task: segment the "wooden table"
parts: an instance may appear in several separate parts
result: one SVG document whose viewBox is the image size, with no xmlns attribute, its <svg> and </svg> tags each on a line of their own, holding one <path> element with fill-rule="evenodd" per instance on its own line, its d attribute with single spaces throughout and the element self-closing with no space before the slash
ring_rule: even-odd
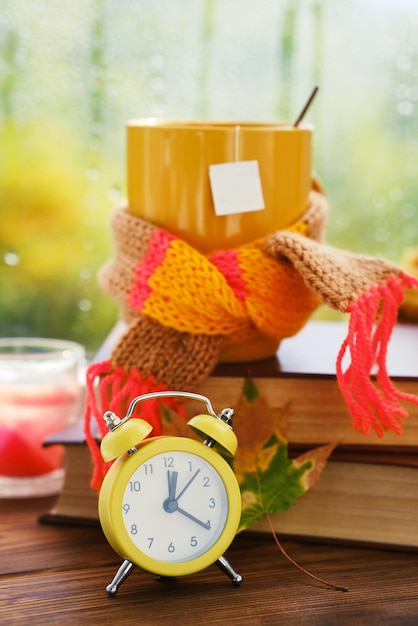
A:
<svg viewBox="0 0 418 626">
<path fill-rule="evenodd" d="M 79 527 L 38 524 L 38 516 L 52 505 L 53 498 L 44 499 L 0 501 L 0 624 L 32 626 L 43 625 L 82 625 L 133 624 L 166 626 L 177 625 L 229 624 L 242 626 L 279 624 L 285 626 L 342 626 L 352 624 L 358 626 L 417 625 L 418 621 L 418 554 L 307 544 L 287 541 L 283 544 L 296 561 L 318 576 L 351 589 L 346 593 L 332 590 L 305 576 L 283 557 L 271 539 L 250 537 L 238 537 L 228 552 L 228 559 L 245 578 L 241 587 L 234 587 L 215 565 L 200 573 L 164 583 L 136 568 L 113 599 L 106 595 L 105 586 L 112 579 L 120 560 L 108 546 L 99 527 Z"/>
</svg>

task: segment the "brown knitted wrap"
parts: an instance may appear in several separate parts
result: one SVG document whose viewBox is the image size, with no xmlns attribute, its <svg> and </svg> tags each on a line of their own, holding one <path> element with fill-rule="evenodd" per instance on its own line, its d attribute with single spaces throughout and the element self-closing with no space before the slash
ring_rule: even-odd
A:
<svg viewBox="0 0 418 626">
<path fill-rule="evenodd" d="M 401 275 L 401 270 L 386 260 L 359 255 L 355 255 L 302 237 L 296 233 L 277 231 L 266 239 L 263 248 L 266 253 L 279 260 L 285 258 L 289 260 L 301 275 L 306 283 L 319 297 L 322 303 L 336 310 L 346 312 L 350 303 L 356 300 L 358 294 L 362 293 L 371 285 L 380 284 L 390 276 L 397 276 Z"/>
<path fill-rule="evenodd" d="M 102 290 L 119 300 L 121 317 L 129 326 L 125 335 L 114 349 L 112 355 L 112 360 L 116 366 L 122 366 L 126 369 L 139 368 L 144 376 L 152 375 L 172 388 L 193 389 L 214 369 L 219 357 L 219 352 L 224 341 L 224 336 L 181 332 L 165 326 L 132 308 L 129 302 L 129 295 L 134 282 L 134 271 L 147 252 L 154 228 L 152 224 L 130 214 L 126 205 L 122 205 L 112 215 L 111 223 L 114 236 L 115 251 L 114 258 L 104 265 L 99 274 L 99 283 Z M 328 208 L 324 195 L 313 189 L 310 194 L 308 207 L 306 212 L 297 223 L 296 228 L 304 232 L 304 235 L 298 235 L 296 239 L 321 242 L 324 238 Z M 319 299 L 312 298 L 313 304 L 308 316 L 319 303 Z"/>
</svg>

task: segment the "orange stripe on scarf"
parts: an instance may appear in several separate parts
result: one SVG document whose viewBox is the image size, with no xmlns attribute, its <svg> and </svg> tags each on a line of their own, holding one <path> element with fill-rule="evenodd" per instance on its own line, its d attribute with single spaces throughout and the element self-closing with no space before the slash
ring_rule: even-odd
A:
<svg viewBox="0 0 418 626">
<path fill-rule="evenodd" d="M 130 305 L 161 324 L 179 331 L 195 334 L 224 335 L 228 343 L 255 337 L 260 330 L 265 335 L 279 339 L 290 336 L 298 332 L 319 303 L 317 296 L 308 288 L 296 270 L 284 261 L 280 262 L 264 254 L 259 242 L 230 251 L 215 254 L 208 258 L 181 240 L 176 239 L 161 229 L 155 229 L 146 253 L 134 271 L 134 283 L 129 295 Z M 157 251 L 155 247 L 156 242 L 163 245 Z"/>
</svg>

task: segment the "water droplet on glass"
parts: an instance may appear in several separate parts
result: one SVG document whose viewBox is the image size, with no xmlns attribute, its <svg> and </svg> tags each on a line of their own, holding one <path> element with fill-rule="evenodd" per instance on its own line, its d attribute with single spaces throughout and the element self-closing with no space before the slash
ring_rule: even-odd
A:
<svg viewBox="0 0 418 626">
<path fill-rule="evenodd" d="M 411 116 L 414 110 L 414 106 L 413 103 L 408 100 L 402 100 L 402 101 L 398 103 L 397 110 L 399 114 L 406 117 Z"/>
<path fill-rule="evenodd" d="M 406 72 L 410 70 L 412 65 L 412 62 L 410 57 L 406 55 L 402 55 L 397 58 L 396 63 L 397 68 L 401 71 Z"/>
<path fill-rule="evenodd" d="M 410 89 L 409 85 L 403 84 L 401 84 L 396 87 L 395 92 L 396 96 L 400 99 L 408 99 L 410 96 L 411 89 Z"/>
<path fill-rule="evenodd" d="M 95 244 L 94 240 L 90 239 L 85 239 L 83 242 L 83 249 L 86 251 L 90 251 L 94 250 L 95 246 Z"/>
<path fill-rule="evenodd" d="M 86 172 L 86 175 L 89 180 L 93 181 L 98 179 L 99 175 L 99 171 L 95 168 L 88 168 Z"/>
<path fill-rule="evenodd" d="M 405 226 L 403 230 L 403 238 L 411 241 L 415 241 L 418 233 L 418 231 L 417 227 L 414 223 L 410 223 L 406 225 Z"/>
<path fill-rule="evenodd" d="M 377 228 L 375 231 L 374 235 L 374 239 L 378 242 L 383 243 L 387 242 L 389 239 L 389 231 L 385 228 Z"/>
<path fill-rule="evenodd" d="M 84 217 L 84 223 L 89 227 L 93 227 L 97 226 L 97 216 L 92 214 L 93 213 L 86 213 Z M 92 206 L 91 202 L 88 207 L 89 209 L 96 208 L 96 206 Z"/>
<path fill-rule="evenodd" d="M 91 310 L 92 306 L 92 304 L 90 300 L 86 298 L 82 298 L 78 303 L 78 309 L 79 307 L 80 311 L 87 312 Z"/>
<path fill-rule="evenodd" d="M 385 207 L 387 200 L 384 194 L 375 194 L 372 198 L 372 203 L 375 207 L 380 209 L 381 208 Z"/>
<path fill-rule="evenodd" d="M 404 166 L 404 175 L 409 178 L 413 178 L 417 177 L 418 173 L 418 163 L 417 163 L 409 162 L 411 163 L 406 163 Z"/>
<path fill-rule="evenodd" d="M 19 255 L 13 252 L 7 252 L 4 256 L 4 262 L 9 266 L 16 266 L 19 264 L 20 260 Z"/>
<path fill-rule="evenodd" d="M 160 92 L 164 91 L 165 87 L 165 83 L 161 77 L 156 77 L 152 79 L 151 84 L 152 90 L 157 93 Z"/>
<path fill-rule="evenodd" d="M 100 139 L 92 137 L 87 143 L 88 147 L 90 151 L 98 151 L 101 147 L 101 143 Z"/>
<path fill-rule="evenodd" d="M 121 197 L 121 191 L 117 188 L 113 187 L 108 190 L 108 198 L 114 203 L 119 201 Z"/>
<path fill-rule="evenodd" d="M 403 198 L 404 194 L 403 189 L 399 187 L 393 187 L 389 192 L 389 196 L 391 200 L 395 202 L 399 202 Z"/>
<path fill-rule="evenodd" d="M 151 65 L 156 68 L 162 68 L 165 64 L 165 60 L 164 56 L 160 53 L 155 53 L 151 58 Z"/>
<path fill-rule="evenodd" d="M 417 212 L 417 206 L 411 203 L 407 203 L 401 207 L 401 215 L 406 218 L 411 218 L 415 216 Z"/>
<path fill-rule="evenodd" d="M 91 268 L 87 267 L 82 267 L 79 272 L 79 275 L 82 280 L 88 280 L 90 279 L 92 275 L 92 271 Z"/>
</svg>

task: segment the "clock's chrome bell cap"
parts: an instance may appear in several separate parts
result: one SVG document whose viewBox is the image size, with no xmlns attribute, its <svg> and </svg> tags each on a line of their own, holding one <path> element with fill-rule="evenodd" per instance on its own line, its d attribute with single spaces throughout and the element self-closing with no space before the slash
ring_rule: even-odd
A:
<svg viewBox="0 0 418 626">
<path fill-rule="evenodd" d="M 152 425 L 140 418 L 131 418 L 125 422 L 121 422 L 116 428 L 108 432 L 103 438 L 100 446 L 100 450 L 103 460 L 106 462 L 113 460 L 125 453 L 148 436 L 153 429 Z"/>
<path fill-rule="evenodd" d="M 215 449 L 223 456 L 234 457 L 237 449 L 238 443 L 237 438 L 231 427 L 221 420 L 213 416 L 202 414 L 194 417 L 188 421 L 188 425 L 195 434 L 204 439 L 209 437 L 215 441 Z"/>
</svg>

